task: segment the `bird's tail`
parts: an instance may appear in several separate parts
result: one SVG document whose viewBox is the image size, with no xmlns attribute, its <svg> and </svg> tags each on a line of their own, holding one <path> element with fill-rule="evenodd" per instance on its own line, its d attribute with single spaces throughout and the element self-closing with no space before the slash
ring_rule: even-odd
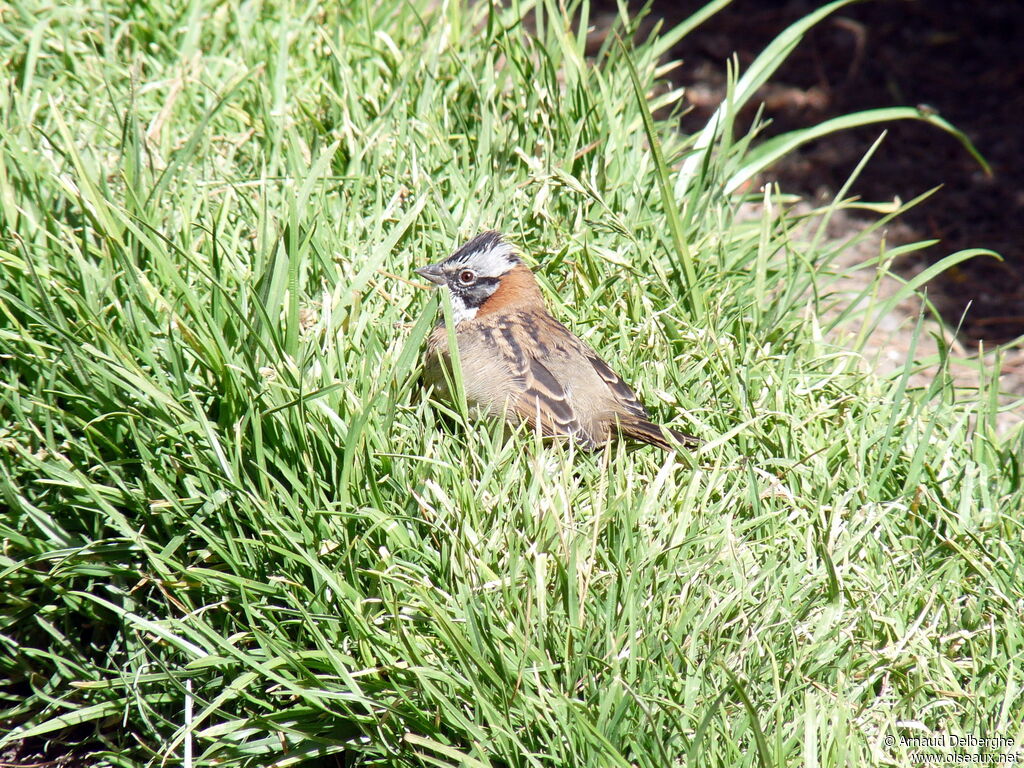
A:
<svg viewBox="0 0 1024 768">
<path fill-rule="evenodd" d="M 671 428 L 658 425 L 642 418 L 620 423 L 620 429 L 624 435 L 635 440 L 659 447 L 665 450 L 673 450 L 676 446 L 665 436 L 666 432 L 675 442 L 689 449 L 695 449 L 703 443 L 700 439 Z"/>
</svg>

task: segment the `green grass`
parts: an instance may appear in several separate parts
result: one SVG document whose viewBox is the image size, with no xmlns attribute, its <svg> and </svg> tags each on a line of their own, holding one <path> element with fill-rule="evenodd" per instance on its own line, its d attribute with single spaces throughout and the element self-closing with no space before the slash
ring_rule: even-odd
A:
<svg viewBox="0 0 1024 768">
<path fill-rule="evenodd" d="M 846 246 L 814 235 L 847 198 L 800 218 L 774 193 L 760 220 L 736 216 L 743 180 L 812 133 L 760 146 L 730 133 L 733 114 L 801 37 L 799 24 L 769 48 L 705 132 L 687 138 L 662 116 L 674 95 L 650 97 L 664 48 L 688 26 L 633 46 L 609 40 L 594 61 L 583 58 L 584 36 L 552 2 L 490 9 L 487 3 L 193 3 L 15 4 L 0 11 L 0 491 L 0 743 L 107 765 L 291 765 L 344 753 L 346 764 L 544 766 L 910 765 L 912 750 L 884 738 L 946 733 L 1024 738 L 1023 432 L 997 433 L 994 377 L 978 392 L 955 391 L 942 370 L 926 390 L 907 386 L 919 362 L 886 379 L 833 339 L 869 326 L 881 308 L 869 292 L 831 329 L 819 311 L 830 303 L 831 263 Z M 660 418 L 709 441 L 692 459 L 646 449 L 582 455 L 436 407 L 420 396 L 418 361 L 438 306 L 411 273 L 480 229 L 502 227 L 535 267 L 554 311 L 633 383 Z"/>
</svg>

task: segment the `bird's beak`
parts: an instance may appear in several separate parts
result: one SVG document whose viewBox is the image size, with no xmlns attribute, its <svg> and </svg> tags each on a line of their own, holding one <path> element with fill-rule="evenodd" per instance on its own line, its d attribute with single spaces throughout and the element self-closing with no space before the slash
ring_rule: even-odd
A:
<svg viewBox="0 0 1024 768">
<path fill-rule="evenodd" d="M 443 285 L 447 281 L 439 265 L 434 264 L 415 269 L 415 272 L 429 281 L 438 285 Z"/>
</svg>

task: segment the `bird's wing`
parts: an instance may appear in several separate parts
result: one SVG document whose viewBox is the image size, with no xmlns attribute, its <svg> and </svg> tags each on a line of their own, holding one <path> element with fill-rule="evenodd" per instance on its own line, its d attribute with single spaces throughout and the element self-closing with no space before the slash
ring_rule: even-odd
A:
<svg viewBox="0 0 1024 768">
<path fill-rule="evenodd" d="M 594 391 L 593 396 L 594 400 L 604 400 L 603 404 L 593 403 L 597 410 L 621 411 L 623 416 L 634 416 L 641 419 L 649 418 L 648 412 L 638 399 L 633 389 L 587 344 L 554 318 L 549 316 L 550 337 L 555 340 L 555 347 L 560 349 L 563 358 L 572 362 L 576 369 L 572 372 L 573 378 L 581 382 L 586 381 Z"/>
<path fill-rule="evenodd" d="M 523 335 L 530 342 L 523 345 L 529 352 L 525 354 L 527 373 L 524 389 L 526 406 L 536 411 L 538 403 L 548 408 L 557 433 L 572 435 L 582 442 L 595 445 L 606 441 L 616 422 L 648 421 L 649 416 L 632 389 L 584 342 L 548 313 L 524 315 L 508 327 L 513 336 Z"/>
<path fill-rule="evenodd" d="M 665 428 L 651 422 L 649 412 L 638 399 L 633 389 L 584 342 L 559 323 L 552 319 L 560 329 L 559 335 L 574 349 L 581 363 L 585 360 L 592 368 L 598 382 L 600 394 L 593 397 L 591 407 L 610 421 L 606 429 L 613 430 L 616 422 L 622 433 L 636 440 L 655 445 L 668 450 L 672 447 L 662 432 L 666 429 L 676 441 L 689 447 L 696 447 L 700 442 L 697 438 L 670 428 Z M 576 378 L 585 379 L 585 375 L 581 372 Z"/>
<path fill-rule="evenodd" d="M 645 407 L 641 404 L 632 388 L 591 349 L 583 344 L 584 355 L 613 395 L 625 411 L 631 415 L 641 419 L 648 419 L 649 415 Z"/>
<path fill-rule="evenodd" d="M 577 414 L 564 388 L 544 363 L 536 357 L 527 355 L 523 388 L 513 400 L 510 407 L 531 424 L 539 423 L 543 432 L 548 435 L 563 435 L 571 437 L 591 448 L 596 446 L 595 440 Z"/>
<path fill-rule="evenodd" d="M 515 317 L 512 321 L 500 323 L 488 333 L 499 352 L 498 357 L 503 359 L 510 370 L 510 390 L 505 407 L 533 426 L 539 425 L 545 435 L 568 436 L 591 448 L 596 446 L 595 436 L 591 434 L 587 424 L 582 421 L 567 391 L 550 365 L 552 352 L 557 355 L 563 343 L 562 339 L 542 339 L 539 344 L 535 324 Z"/>
</svg>

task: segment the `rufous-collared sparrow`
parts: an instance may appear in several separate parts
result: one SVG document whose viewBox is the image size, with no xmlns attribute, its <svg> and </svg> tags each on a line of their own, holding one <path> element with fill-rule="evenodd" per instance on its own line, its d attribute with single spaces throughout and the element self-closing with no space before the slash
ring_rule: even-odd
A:
<svg viewBox="0 0 1024 768">
<path fill-rule="evenodd" d="M 499 232 L 489 231 L 476 236 L 442 262 L 415 270 L 418 274 L 449 291 L 466 401 L 514 424 L 525 421 L 548 436 L 568 436 L 587 449 L 594 449 L 620 434 L 667 450 L 673 447 L 672 441 L 692 448 L 700 443 L 697 438 L 653 423 L 632 389 L 586 344 L 553 317 L 546 307 L 535 277 Z M 448 395 L 444 367 L 450 360 L 447 330 L 442 319 L 429 338 L 425 366 L 425 382 Z"/>
</svg>

